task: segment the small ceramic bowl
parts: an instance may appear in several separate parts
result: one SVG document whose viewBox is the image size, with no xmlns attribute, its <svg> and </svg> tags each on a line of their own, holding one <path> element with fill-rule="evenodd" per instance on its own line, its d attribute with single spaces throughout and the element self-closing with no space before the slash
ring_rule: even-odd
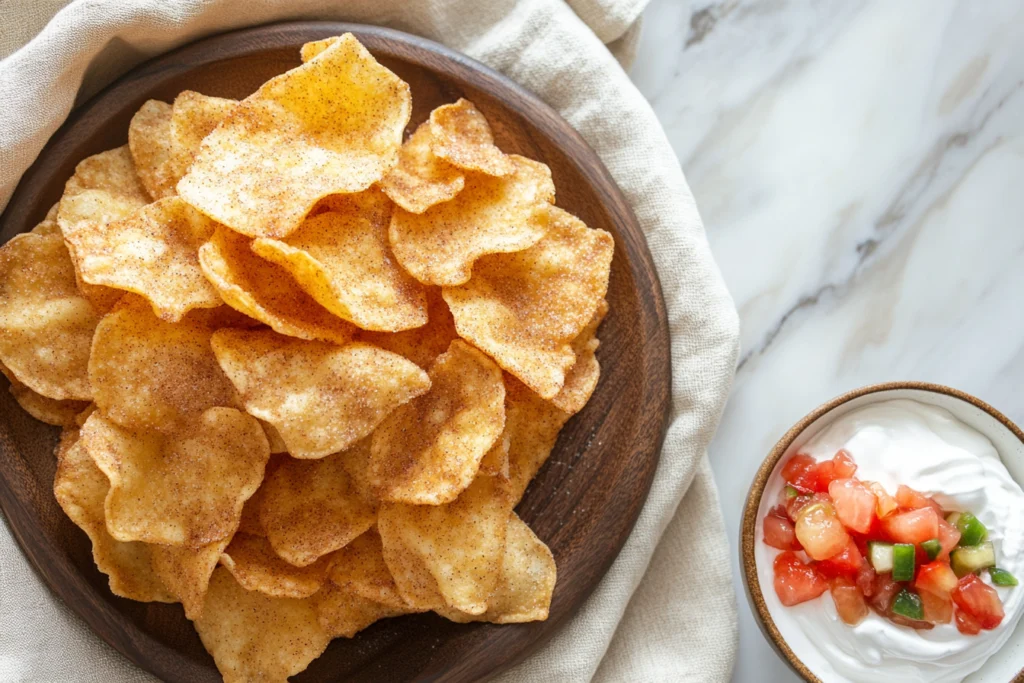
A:
<svg viewBox="0 0 1024 683">
<path fill-rule="evenodd" d="M 775 503 L 768 500 L 762 501 L 762 496 L 773 476 L 787 458 L 834 420 L 851 411 L 876 402 L 898 399 L 911 399 L 946 409 L 958 419 L 988 438 L 994 445 L 1011 476 L 1024 487 L 1024 432 L 1004 415 L 976 397 L 945 386 L 916 382 L 895 382 L 864 387 L 840 396 L 817 408 L 794 425 L 776 444 L 759 469 L 749 490 L 741 523 L 740 559 L 744 584 L 758 625 L 779 656 L 808 683 L 834 683 L 815 675 L 815 662 L 800 660 L 785 638 L 805 638 L 800 632 L 784 634 L 772 618 L 765 600 L 765 592 L 774 590 L 770 584 L 761 589 L 755 549 L 761 541 L 759 522 Z M 965 679 L 965 683 L 1024 683 L 1024 619 L 1010 638 L 985 664 L 981 669 Z"/>
</svg>

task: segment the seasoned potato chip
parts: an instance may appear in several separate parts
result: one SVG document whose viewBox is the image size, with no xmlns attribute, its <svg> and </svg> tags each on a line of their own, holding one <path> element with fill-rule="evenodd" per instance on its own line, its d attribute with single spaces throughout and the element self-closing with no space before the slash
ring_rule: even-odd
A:
<svg viewBox="0 0 1024 683">
<path fill-rule="evenodd" d="M 437 505 L 452 501 L 473 481 L 482 459 L 495 443 L 504 428 L 504 388 L 501 370 L 481 352 L 456 339 L 445 354 L 438 357 L 430 370 L 430 391 L 392 412 L 372 434 L 370 477 L 376 486 L 381 500 L 423 505 Z"/>
<path fill-rule="evenodd" d="M 182 425 L 169 436 L 155 431 L 129 431 L 106 419 L 98 412 L 91 415 L 82 429 L 81 444 L 112 483 L 106 502 L 107 527 L 114 538 L 197 548 L 231 535 L 239 525 L 243 504 L 259 488 L 270 453 L 264 433 L 256 420 L 236 410 L 228 408 L 210 408 L 199 417 Z"/>
<path fill-rule="evenodd" d="M 304 461 L 287 458 L 266 480 L 261 490 L 263 498 L 260 509 L 260 521 L 269 541 L 276 553 L 288 562 L 298 567 L 311 565 L 323 556 L 345 546 L 373 525 L 375 517 L 375 507 L 361 497 L 344 463 L 348 453 L 340 453 L 319 460 Z M 361 444 L 353 450 L 367 447 Z"/>
<path fill-rule="evenodd" d="M 430 368 L 436 358 L 447 350 L 452 341 L 458 338 L 452 315 L 441 294 L 441 287 L 428 287 L 426 291 L 428 320 L 426 324 L 417 328 L 396 333 L 386 333 L 363 331 L 358 331 L 355 340 L 367 342 L 384 349 L 398 354 L 412 361 L 425 370 Z"/>
<path fill-rule="evenodd" d="M 505 429 L 488 452 L 484 456 L 480 463 L 479 470 L 479 474 L 490 476 L 499 476 L 507 479 L 509 476 L 509 454 L 511 439 L 508 429 L 507 423 Z"/>
<path fill-rule="evenodd" d="M 265 485 L 267 480 L 282 463 L 290 459 L 286 456 L 276 456 L 272 455 L 265 468 L 264 479 L 257 491 L 246 501 L 243 507 L 238 533 L 266 537 L 266 533 L 259 518 L 264 493 L 266 489 Z"/>
<path fill-rule="evenodd" d="M 288 448 L 276 428 L 268 422 L 260 420 L 266 434 L 270 447 L 271 454 L 278 454 L 287 453 Z"/>
<path fill-rule="evenodd" d="M 371 528 L 331 556 L 330 580 L 337 586 L 368 600 L 397 609 L 408 609 L 384 560 L 381 539 L 376 529 Z"/>
<path fill-rule="evenodd" d="M 438 204 L 421 214 L 413 214 L 396 207 L 389 229 L 389 237 L 395 255 L 401 265 L 420 282 L 449 286 L 464 284 L 469 280 L 474 261 L 487 254 L 514 252 L 529 248 L 544 236 L 546 225 L 532 217 L 537 208 L 554 201 L 554 187 L 549 169 L 543 164 L 515 155 L 510 155 L 516 171 L 502 179 L 480 174 L 467 176 L 464 189 L 452 200 Z"/>
<path fill-rule="evenodd" d="M 128 131 L 129 147 L 139 179 L 152 199 L 156 200 L 175 195 L 174 183 L 165 175 L 164 170 L 170 157 L 171 145 L 171 125 L 172 105 L 156 100 L 147 100 L 132 118 Z"/>
<path fill-rule="evenodd" d="M 159 320 L 142 299 L 128 299 L 100 321 L 92 342 L 92 352 L 89 362 L 89 376 L 97 406 L 112 420 L 130 429 L 174 430 L 181 421 L 197 419 L 206 409 L 217 406 L 242 407 L 233 386 L 221 369 L 210 345 L 212 329 L 202 315 L 190 315 L 176 325 Z"/>
<path fill-rule="evenodd" d="M 356 343 L 340 346 L 325 342 L 297 340 L 268 330 L 245 331 L 221 330 L 213 335 L 212 347 L 222 368 L 238 390 L 249 413 L 275 426 L 294 458 L 319 458 L 345 449 L 367 435 L 394 409 L 426 391 L 431 386 L 427 375 L 413 363 L 397 355 L 364 343 Z"/>
<path fill-rule="evenodd" d="M 380 619 L 402 615 L 415 611 L 407 607 L 394 607 L 369 600 L 347 589 L 328 583 L 316 597 L 319 623 L 332 637 L 341 637 L 350 638 Z"/>
<path fill-rule="evenodd" d="M 54 483 L 54 493 L 58 503 L 71 520 L 88 535 L 92 543 L 94 560 L 100 571 L 108 575 L 111 592 L 119 596 L 145 602 L 175 602 L 174 598 L 151 569 L 150 547 L 143 543 L 116 541 L 107 531 L 104 513 L 104 502 L 109 489 L 109 482 L 79 442 L 79 429 L 65 428 L 57 452 L 57 468 Z"/>
<path fill-rule="evenodd" d="M 155 574 L 182 605 L 187 619 L 194 620 L 201 616 L 211 576 L 231 538 L 230 536 L 196 548 L 183 546 L 149 545 L 152 556 L 152 569 Z"/>
<path fill-rule="evenodd" d="M 376 188 L 332 201 L 330 210 L 308 219 L 284 241 L 262 238 L 253 241 L 252 249 L 256 254 L 288 271 L 302 288 L 326 309 L 364 329 L 393 332 L 423 326 L 427 321 L 426 301 L 423 287 L 399 267 L 392 256 L 387 234 L 392 203 Z"/>
<path fill-rule="evenodd" d="M 576 360 L 567 373 L 563 387 L 551 401 L 560 409 L 570 414 L 578 413 L 589 400 L 595 389 L 600 375 L 600 365 L 595 354 L 600 342 L 596 336 L 596 331 L 609 309 L 607 302 L 602 300 L 591 320 L 580 334 L 573 340 L 572 345 Z"/>
<path fill-rule="evenodd" d="M 208 96 L 192 91 L 183 91 L 174 100 L 171 116 L 170 131 L 170 153 L 164 172 L 173 187 L 187 172 L 205 137 L 211 133 L 216 126 L 230 114 L 237 104 L 236 100 Z"/>
<path fill-rule="evenodd" d="M 0 249 L 0 360 L 17 379 L 35 392 L 56 400 L 90 400 L 91 394 L 87 372 L 90 344 L 99 316 L 92 306 L 79 292 L 76 285 L 73 266 L 63 240 L 59 235 L 19 234 Z"/>
<path fill-rule="evenodd" d="M 512 506 L 506 487 L 499 478 L 479 477 L 454 502 L 439 506 L 384 503 L 378 512 L 378 528 L 382 541 L 384 558 L 403 598 L 411 605 L 420 609 L 437 609 L 446 606 L 474 615 L 486 612 L 488 598 L 497 586 L 500 577 L 507 525 Z"/>
<path fill-rule="evenodd" d="M 235 309 L 268 325 L 279 333 L 304 339 L 321 339 L 342 343 L 350 340 L 356 328 L 328 312 L 299 287 L 287 271 L 255 255 L 250 249 L 248 240 L 224 228 L 218 228 L 212 239 L 200 248 L 199 257 L 201 268 L 208 279 L 216 288 L 225 302 Z"/>
<path fill-rule="evenodd" d="M 447 608 L 437 610 L 441 616 L 456 622 L 482 621 L 500 624 L 547 620 L 551 599 L 556 580 L 556 565 L 550 550 L 516 514 L 512 513 L 508 525 L 501 578 L 495 591 L 488 599 L 487 611 L 478 615 L 470 615 Z"/>
<path fill-rule="evenodd" d="M 49 209 L 44 219 L 31 230 L 32 233 L 42 235 L 53 234 L 62 235 L 57 219 L 57 212 L 59 208 L 59 201 Z"/>
<path fill-rule="evenodd" d="M 426 121 L 419 125 L 414 133 L 401 147 L 397 164 L 380 182 L 381 189 L 400 207 L 412 213 L 421 214 L 433 205 L 453 199 L 465 186 L 465 177 L 458 168 L 439 158 L 431 150 L 432 137 L 430 123 Z"/>
<path fill-rule="evenodd" d="M 223 303 L 217 289 L 206 279 L 199 265 L 198 248 L 213 235 L 215 224 L 176 197 L 168 197 L 148 205 L 124 219 L 104 224 L 97 223 L 85 224 L 70 232 L 67 239 L 77 259 L 78 272 L 85 282 L 140 294 L 150 301 L 156 314 L 168 322 L 177 322 L 192 308 L 215 308 Z"/>
<path fill-rule="evenodd" d="M 586 327 L 606 293 L 614 244 L 611 235 L 604 231 L 591 229 L 570 214 L 555 207 L 549 207 L 536 217 L 547 226 L 545 238 L 529 249 L 513 254 L 495 254 L 482 258 L 471 281 L 461 286 L 444 288 L 443 295 L 452 312 L 459 335 L 496 359 L 500 366 L 517 377 L 544 398 L 550 399 L 556 396 L 564 384 L 566 373 L 576 360 L 571 343 Z"/>
<path fill-rule="evenodd" d="M 328 195 L 360 192 L 382 178 L 396 163 L 402 135 L 411 114 L 410 86 L 377 62 L 351 34 L 346 34 L 309 62 L 268 81 L 240 104 L 204 141 L 187 175 L 176 186 L 181 197 L 204 213 L 236 231 L 249 236 L 283 238 L 295 230 L 318 200 Z"/>
<path fill-rule="evenodd" d="M 484 115 L 468 100 L 461 98 L 455 103 L 438 107 L 430 114 L 431 149 L 435 156 L 465 170 L 477 171 L 491 176 L 507 176 L 516 171 L 512 159 L 494 145 L 492 132 Z"/>
<path fill-rule="evenodd" d="M 61 426 L 74 424 L 76 416 L 88 407 L 89 403 L 84 401 L 58 400 L 52 399 L 39 394 L 12 377 L 9 390 L 12 395 L 21 407 L 34 418 L 50 425 Z"/>
<path fill-rule="evenodd" d="M 340 35 L 306 43 L 301 47 L 300 52 L 301 59 L 303 63 L 308 62 L 339 41 L 341 39 Z"/>
<path fill-rule="evenodd" d="M 518 503 L 530 482 L 550 455 L 562 427 L 570 416 L 550 402 L 540 398 L 537 394 L 511 376 L 505 374 L 506 398 L 506 425 L 504 437 L 509 438 L 509 476 L 511 493 L 514 503 Z"/>
<path fill-rule="evenodd" d="M 301 568 L 291 565 L 276 554 L 268 541 L 263 537 L 237 533 L 222 555 L 220 561 L 232 574 L 241 586 L 247 590 L 260 592 L 275 597 L 305 598 L 316 593 L 325 582 L 330 560 L 325 557 L 310 565 Z"/>
<path fill-rule="evenodd" d="M 226 569 L 220 568 L 211 577 L 202 616 L 195 620 L 195 627 L 207 651 L 212 655 L 225 683 L 251 683 L 257 681 L 269 683 L 285 683 L 289 677 L 301 672 L 326 649 L 331 637 L 318 623 L 316 599 L 276 598 L 242 588 Z"/>
</svg>

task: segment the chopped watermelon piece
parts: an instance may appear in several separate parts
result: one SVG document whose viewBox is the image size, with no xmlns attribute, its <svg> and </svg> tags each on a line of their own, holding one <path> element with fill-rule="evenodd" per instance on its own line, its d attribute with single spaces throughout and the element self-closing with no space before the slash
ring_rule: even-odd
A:
<svg viewBox="0 0 1024 683">
<path fill-rule="evenodd" d="M 888 612 L 894 598 L 901 589 L 900 585 L 891 579 L 891 575 L 887 574 L 877 574 L 875 578 L 873 589 L 873 593 L 870 599 L 870 603 L 875 609 L 884 614 Z"/>
<path fill-rule="evenodd" d="M 851 478 L 856 471 L 857 467 L 851 455 L 846 450 L 839 450 L 831 460 L 826 460 L 816 463 L 816 479 L 815 490 L 821 492 L 827 491 L 832 481 Z"/>
<path fill-rule="evenodd" d="M 921 592 L 927 592 L 947 600 L 958 584 L 958 579 L 949 564 L 941 561 L 933 561 L 920 568 L 914 586 Z"/>
<path fill-rule="evenodd" d="M 922 509 L 928 507 L 932 508 L 941 516 L 942 511 L 941 507 L 931 498 L 905 485 L 900 485 L 897 490 L 896 497 L 896 501 L 900 507 L 907 510 Z"/>
<path fill-rule="evenodd" d="M 894 498 L 877 482 L 865 482 L 869 489 L 876 496 L 876 514 L 878 518 L 884 518 L 898 510 L 898 504 Z"/>
<path fill-rule="evenodd" d="M 825 578 L 846 577 L 852 579 L 856 577 L 862 566 L 864 559 L 857 547 L 856 543 L 851 539 L 841 552 L 827 559 L 817 563 L 817 569 Z"/>
<path fill-rule="evenodd" d="M 868 607 L 863 595 L 856 585 L 849 579 L 844 576 L 831 580 L 830 591 L 838 613 L 840 617 L 846 624 L 855 625 L 861 621 L 868 614 Z"/>
<path fill-rule="evenodd" d="M 898 543 L 918 544 L 938 536 L 938 526 L 939 516 L 933 508 L 927 507 L 893 515 L 882 520 L 882 526 L 886 534 Z"/>
<path fill-rule="evenodd" d="M 867 486 L 855 479 L 836 479 L 829 484 L 828 491 L 829 495 L 832 499 L 838 517 L 847 529 L 863 534 L 869 533 L 876 515 L 877 499 Z"/>
<path fill-rule="evenodd" d="M 990 630 L 996 628 L 1002 621 L 1004 617 L 1003 607 L 998 594 L 995 589 L 985 583 L 974 574 L 968 574 L 962 578 L 952 593 L 953 600 L 960 609 L 966 612 L 976 620 L 982 629 Z"/>
<path fill-rule="evenodd" d="M 938 539 L 941 545 L 941 549 L 936 559 L 949 562 L 950 554 L 957 546 L 961 538 L 961 533 L 956 527 L 945 520 L 940 518 L 938 521 Z"/>
<path fill-rule="evenodd" d="M 792 606 L 818 597 L 829 588 L 828 582 L 820 576 L 813 566 L 802 562 L 796 554 L 791 551 L 784 551 L 775 558 L 773 566 L 774 570 L 774 588 L 782 604 L 786 606 Z"/>
<path fill-rule="evenodd" d="M 861 567 L 858 571 L 856 582 L 859 589 L 864 596 L 868 598 L 872 597 L 874 593 L 874 582 L 876 577 L 876 573 L 870 563 L 865 559 L 862 563 Z"/>
<path fill-rule="evenodd" d="M 923 619 L 928 622 L 934 624 L 948 624 L 952 620 L 953 614 L 953 603 L 950 597 L 943 598 L 927 591 L 921 590 L 919 593 L 923 608 Z"/>
<path fill-rule="evenodd" d="M 780 505 L 773 508 L 763 520 L 763 530 L 764 540 L 767 545 L 782 550 L 800 550 L 801 546 L 797 541 L 793 523 L 787 515 L 785 507 Z"/>
<path fill-rule="evenodd" d="M 956 625 L 960 633 L 966 635 L 978 635 L 982 629 L 980 623 L 968 613 L 961 609 L 955 610 L 955 619 Z"/>
<path fill-rule="evenodd" d="M 817 502 L 804 507 L 799 514 L 795 526 L 797 540 L 810 557 L 815 560 L 824 560 L 830 558 L 844 550 L 850 542 L 850 537 L 838 518 L 832 505 L 825 502 Z"/>
<path fill-rule="evenodd" d="M 782 477 L 788 484 L 799 490 L 810 492 L 816 490 L 817 478 L 816 470 L 818 462 L 811 456 L 804 454 L 795 454 L 787 461 L 782 470 Z"/>
</svg>

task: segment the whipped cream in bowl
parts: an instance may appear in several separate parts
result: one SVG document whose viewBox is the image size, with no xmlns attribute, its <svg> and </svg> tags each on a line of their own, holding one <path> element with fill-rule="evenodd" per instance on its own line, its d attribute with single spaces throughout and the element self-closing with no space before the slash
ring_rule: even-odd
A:
<svg viewBox="0 0 1024 683">
<path fill-rule="evenodd" d="M 834 400 L 808 415 L 780 440 L 759 471 L 748 497 L 741 532 L 741 565 L 755 617 L 780 655 L 806 680 L 834 683 L 888 680 L 912 683 L 1007 682 L 1024 673 L 1024 532 L 1024 434 L 1005 417 L 978 399 L 945 387 L 915 383 L 870 386 Z M 782 552 L 765 543 L 761 522 L 786 496 L 782 468 L 796 452 L 820 462 L 829 460 L 843 449 L 854 458 L 857 480 L 876 482 L 893 495 L 901 484 L 932 498 L 945 512 L 972 512 L 988 530 L 987 540 L 995 547 L 998 567 L 1022 580 L 1017 587 L 995 586 L 1005 615 L 997 627 L 972 635 L 963 635 L 952 620 L 924 631 L 897 624 L 872 610 L 853 627 L 842 621 L 829 591 L 803 603 L 784 607 L 773 586 L 773 561 Z M 982 571 L 979 578 L 992 587 L 988 572 Z"/>
</svg>

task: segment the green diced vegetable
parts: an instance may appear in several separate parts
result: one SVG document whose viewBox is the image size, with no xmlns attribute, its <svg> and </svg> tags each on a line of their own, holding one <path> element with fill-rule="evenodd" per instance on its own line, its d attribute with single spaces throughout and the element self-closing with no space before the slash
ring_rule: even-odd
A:
<svg viewBox="0 0 1024 683">
<path fill-rule="evenodd" d="M 923 620 L 924 616 L 923 611 L 923 605 L 921 599 L 916 593 L 903 589 L 896 597 L 891 608 L 892 612 L 909 619 L 918 620 Z"/>
<path fill-rule="evenodd" d="M 959 543 L 960 546 L 975 546 L 985 541 L 987 534 L 987 530 L 983 523 L 979 520 L 970 512 L 964 512 L 959 514 L 958 518 L 953 523 L 961 533 L 961 537 Z"/>
<path fill-rule="evenodd" d="M 872 566 L 877 573 L 884 573 L 893 571 L 893 545 L 888 543 L 878 542 L 868 542 L 868 550 L 869 560 Z"/>
<path fill-rule="evenodd" d="M 801 494 L 797 489 L 792 486 L 787 485 L 785 488 L 785 495 L 787 499 L 792 499 L 797 497 Z"/>
<path fill-rule="evenodd" d="M 951 553 L 951 566 L 957 577 L 962 577 L 968 574 L 976 572 L 982 569 L 995 566 L 995 551 L 992 542 L 987 542 L 979 545 L 963 547 L 959 547 Z"/>
<path fill-rule="evenodd" d="M 909 581 L 913 580 L 914 576 L 916 553 L 916 547 L 912 544 L 894 544 L 893 551 L 892 579 L 895 581 Z"/>
<path fill-rule="evenodd" d="M 946 522 L 954 526 L 956 526 L 959 519 L 962 513 L 956 512 L 951 512 L 946 517 Z"/>
<path fill-rule="evenodd" d="M 936 539 L 932 539 L 921 543 L 922 548 L 926 553 L 930 562 L 936 559 L 940 553 L 942 548 L 940 541 Z"/>
<path fill-rule="evenodd" d="M 994 567 L 990 567 L 989 571 L 992 581 L 995 585 L 1007 587 L 1019 585 L 1017 579 L 1008 571 Z"/>
</svg>

